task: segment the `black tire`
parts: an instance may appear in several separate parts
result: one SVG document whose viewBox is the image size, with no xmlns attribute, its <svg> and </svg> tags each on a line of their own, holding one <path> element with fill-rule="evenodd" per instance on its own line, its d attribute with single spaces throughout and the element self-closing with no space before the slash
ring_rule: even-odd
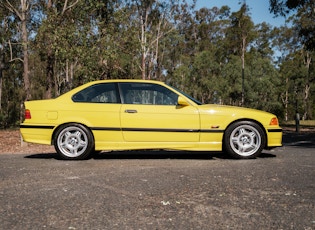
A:
<svg viewBox="0 0 315 230">
<path fill-rule="evenodd" d="M 228 154 L 234 158 L 241 159 L 252 159 L 258 157 L 261 153 L 265 146 L 266 140 L 264 132 L 260 126 L 254 122 L 248 121 L 240 121 L 233 124 L 229 126 L 225 132 L 224 137 L 224 144 L 223 148 Z"/>
<path fill-rule="evenodd" d="M 92 134 L 84 125 L 74 123 L 70 123 L 62 126 L 58 128 L 54 137 L 54 146 L 56 151 L 62 159 L 69 160 L 83 160 L 88 158 L 91 153 L 94 149 L 94 139 Z"/>
</svg>

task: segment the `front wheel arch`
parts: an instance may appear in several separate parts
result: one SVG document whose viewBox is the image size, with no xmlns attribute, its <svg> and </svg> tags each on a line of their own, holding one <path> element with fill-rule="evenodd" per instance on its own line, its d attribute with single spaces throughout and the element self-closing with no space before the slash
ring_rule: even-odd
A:
<svg viewBox="0 0 315 230">
<path fill-rule="evenodd" d="M 262 151 L 267 145 L 267 140 L 268 142 L 266 131 L 262 124 L 254 120 L 246 119 L 242 119 L 244 120 L 237 120 L 228 125 L 224 132 L 222 143 L 222 150 L 227 153 L 234 158 L 241 159 L 251 159 L 255 158 L 260 155 Z M 248 154 L 239 152 L 237 148 L 231 146 L 230 142 L 231 144 L 230 136 L 235 129 L 236 131 L 236 128 L 242 125 L 247 128 L 252 129 L 252 131 L 248 131 L 249 133 L 253 132 L 254 133 L 248 136 L 254 135 L 253 136 L 253 137 L 257 135 L 258 140 L 260 137 L 260 144 L 256 144 L 254 141 L 254 145 L 257 145 L 257 151 L 253 150 L 253 152 L 252 153 L 248 152 Z M 235 130 L 234 135 L 236 132 Z M 254 127 L 252 128 L 249 127 Z"/>
</svg>

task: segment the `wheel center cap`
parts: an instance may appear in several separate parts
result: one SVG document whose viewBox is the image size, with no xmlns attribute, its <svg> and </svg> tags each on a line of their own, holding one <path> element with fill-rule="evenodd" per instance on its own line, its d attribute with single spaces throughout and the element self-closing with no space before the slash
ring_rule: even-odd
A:
<svg viewBox="0 0 315 230">
<path fill-rule="evenodd" d="M 249 138 L 246 136 L 242 136 L 241 138 L 241 142 L 244 144 L 248 143 L 249 142 Z"/>
<path fill-rule="evenodd" d="M 74 146 L 75 144 L 76 146 L 77 140 L 75 138 L 71 138 L 70 142 L 69 143 Z"/>
</svg>

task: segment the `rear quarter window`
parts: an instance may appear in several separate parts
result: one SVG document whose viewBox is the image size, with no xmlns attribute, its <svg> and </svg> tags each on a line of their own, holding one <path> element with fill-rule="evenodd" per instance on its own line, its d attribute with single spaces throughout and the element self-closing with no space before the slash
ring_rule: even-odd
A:
<svg viewBox="0 0 315 230">
<path fill-rule="evenodd" d="M 120 100 L 117 88 L 115 83 L 105 83 L 101 84 L 96 84 L 88 87 L 75 94 L 72 96 L 72 100 L 75 102 L 96 103 L 120 103 Z"/>
</svg>

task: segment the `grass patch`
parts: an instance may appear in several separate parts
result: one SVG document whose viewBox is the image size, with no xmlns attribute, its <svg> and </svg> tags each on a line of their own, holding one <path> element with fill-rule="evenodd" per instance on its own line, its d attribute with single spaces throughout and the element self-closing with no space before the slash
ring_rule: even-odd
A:
<svg viewBox="0 0 315 230">
<path fill-rule="evenodd" d="M 315 127 L 315 120 L 300 120 L 300 126 L 307 127 Z M 284 121 L 283 120 L 282 125 L 289 126 L 295 126 L 295 121 L 293 120 L 292 121 L 288 121 L 286 122 Z"/>
</svg>

